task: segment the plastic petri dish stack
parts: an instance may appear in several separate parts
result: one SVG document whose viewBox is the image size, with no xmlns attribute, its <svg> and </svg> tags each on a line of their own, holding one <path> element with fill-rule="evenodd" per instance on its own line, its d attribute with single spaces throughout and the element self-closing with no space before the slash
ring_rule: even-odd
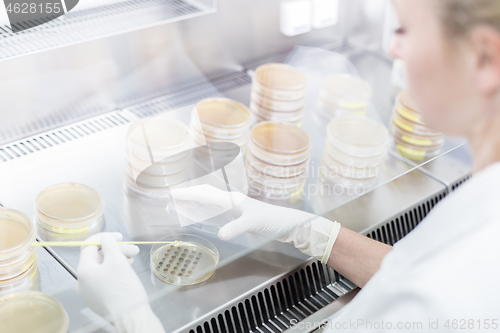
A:
<svg viewBox="0 0 500 333">
<path fill-rule="evenodd" d="M 136 193 L 147 197 L 158 198 L 168 197 L 168 189 L 185 182 L 188 177 L 188 168 L 190 160 L 190 150 L 192 143 L 189 128 L 181 122 L 174 119 L 164 118 L 146 118 L 133 123 L 127 133 L 127 159 L 125 176 L 127 187 Z"/>
<path fill-rule="evenodd" d="M 67 313 L 61 304 L 54 298 L 41 292 L 30 291 L 11 294 L 0 298 L 0 311 L 1 333 L 67 333 L 69 326 L 69 319 Z"/>
<path fill-rule="evenodd" d="M 302 124 L 306 109 L 306 103 L 307 81 L 306 76 L 299 70 L 289 65 L 270 63 L 261 66 L 257 68 L 253 76 L 250 109 L 255 118 L 256 122 L 269 121 L 285 122 L 299 126 Z"/>
<path fill-rule="evenodd" d="M 208 98 L 197 103 L 195 109 L 193 109 L 190 128 L 194 143 L 201 145 L 213 142 L 229 142 L 234 143 L 243 148 L 246 146 L 249 131 L 252 123 L 250 112 L 246 106 L 233 100 L 225 98 Z M 198 126 L 194 126 L 193 121 L 197 117 L 200 119 L 202 134 Z"/>
<path fill-rule="evenodd" d="M 35 232 L 33 224 L 29 218 L 23 213 L 5 208 L 0 208 L 0 295 L 11 293 L 16 291 L 29 290 L 36 286 L 36 279 L 38 275 L 37 266 L 37 256 L 36 249 L 31 245 L 35 240 Z"/>
<path fill-rule="evenodd" d="M 216 247 L 206 239 L 198 236 L 187 234 L 176 234 L 160 239 L 161 242 L 172 242 L 165 244 L 156 244 L 151 248 L 150 263 L 150 268 L 154 275 L 160 280 L 164 282 L 176 285 L 190 285 L 200 283 L 208 279 L 214 274 L 219 258 L 219 253 Z"/>
<path fill-rule="evenodd" d="M 331 75 L 325 78 L 322 82 L 319 94 L 318 103 L 316 111 L 318 118 L 322 121 L 330 121 L 332 118 L 345 115 L 366 115 L 368 105 L 372 97 L 372 90 L 369 83 L 355 76 L 347 74 L 339 74 L 337 75 Z"/>
<path fill-rule="evenodd" d="M 324 155 L 322 165 L 322 179 L 325 181 L 335 183 L 347 188 L 353 188 L 357 186 L 361 186 L 368 188 L 376 184 L 378 178 L 380 165 L 384 162 L 388 147 L 388 140 L 389 136 L 387 130 L 381 123 L 363 116 L 357 115 L 348 115 L 335 118 L 327 125 L 327 137 Z"/>
<path fill-rule="evenodd" d="M 419 112 L 414 107 L 408 95 L 407 91 L 402 91 L 397 98 L 393 111 L 392 118 L 389 127 L 390 132 L 395 141 L 397 150 L 402 156 L 416 161 L 423 160 L 437 156 L 444 142 L 444 136 L 442 133 L 434 132 L 426 127 Z"/>
<path fill-rule="evenodd" d="M 75 183 L 63 183 L 48 187 L 37 196 L 35 203 L 35 219 L 37 227 L 37 232 L 40 238 L 49 241 L 59 241 L 82 240 L 101 231 L 104 225 L 104 203 L 99 193 L 94 189 L 86 185 Z"/>
<path fill-rule="evenodd" d="M 263 122 L 255 125 L 251 132 L 245 164 L 249 188 L 249 194 L 254 197 L 281 200 L 300 197 L 306 180 L 311 151 L 311 141 L 308 134 L 303 130 L 291 124 L 276 122 Z"/>
</svg>

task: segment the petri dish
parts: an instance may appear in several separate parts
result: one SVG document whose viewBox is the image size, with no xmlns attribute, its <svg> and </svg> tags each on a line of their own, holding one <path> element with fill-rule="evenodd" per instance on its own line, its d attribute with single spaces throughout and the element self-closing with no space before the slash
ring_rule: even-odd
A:
<svg viewBox="0 0 500 333">
<path fill-rule="evenodd" d="M 36 260 L 36 250 L 31 244 L 35 239 L 35 234 L 34 227 L 30 219 L 23 213 L 13 210 L 5 208 L 0 208 L 0 280 L 7 280 L 13 278 L 22 274 L 29 269 Z"/>
<path fill-rule="evenodd" d="M 327 140 L 325 150 L 325 154 L 328 154 L 330 157 L 346 166 L 359 167 L 376 167 L 383 163 L 384 159 L 385 161 L 386 154 L 385 152 L 378 155 L 367 157 L 358 157 L 346 154 L 329 144 Z"/>
<path fill-rule="evenodd" d="M 5 280 L 0 280 L 0 297 L 11 293 L 16 292 L 30 290 L 38 290 L 38 275 L 37 262 L 36 258 L 32 265 L 25 271 L 21 274 L 12 278 Z"/>
<path fill-rule="evenodd" d="M 94 189 L 86 185 L 75 183 L 63 183 L 48 187 L 37 196 L 35 203 L 35 218 L 39 235 L 51 240 L 74 239 L 80 239 L 85 238 L 100 231 L 104 224 L 104 203 L 99 193 Z"/>
<path fill-rule="evenodd" d="M 380 123 L 374 120 L 361 116 L 352 115 L 334 118 L 327 127 L 327 132 L 328 142 L 334 147 L 344 153 L 352 156 L 361 157 L 369 157 L 379 155 L 387 151 L 388 135 L 387 129 Z"/>
<path fill-rule="evenodd" d="M 271 122 L 261 122 L 253 128 L 251 139 L 248 143 L 248 152 L 252 154 L 257 158 L 263 161 L 271 164 L 280 166 L 295 165 L 305 162 L 310 159 L 310 150 L 309 137 L 305 131 L 300 132 L 290 131 L 284 124 L 300 131 L 300 128 L 290 124 Z M 273 126 L 273 124 L 278 124 L 278 126 Z M 274 128 L 277 130 L 273 132 Z M 261 126 L 263 124 L 266 126 Z"/>
<path fill-rule="evenodd" d="M 189 151 L 185 153 L 179 154 L 180 156 L 175 155 L 164 160 L 155 161 L 153 165 L 150 160 L 144 160 L 139 158 L 134 155 L 130 155 L 126 164 L 129 169 L 133 169 L 137 174 L 145 170 L 148 174 L 161 176 L 164 175 L 175 174 L 185 170 L 188 166 L 190 162 L 190 157 L 191 155 Z"/>
<path fill-rule="evenodd" d="M 397 137 L 401 141 L 405 143 L 417 146 L 427 147 L 438 146 L 444 143 L 444 135 L 430 136 L 420 136 L 416 134 L 405 131 L 400 128 L 392 121 L 389 126 L 389 130 L 393 137 Z"/>
<path fill-rule="evenodd" d="M 135 122 L 130 127 L 127 133 L 127 148 L 129 152 L 143 159 L 150 159 L 151 152 L 157 160 L 163 157 L 167 157 L 185 151 L 190 147 L 191 143 L 189 132 L 189 128 L 181 122 L 173 119 L 157 118 L 146 118 Z M 144 125 L 143 129 L 139 128 Z"/>
<path fill-rule="evenodd" d="M 322 112 L 327 114 L 328 115 L 336 116 L 349 115 L 353 114 L 356 115 L 366 115 L 367 113 L 367 107 L 368 106 L 364 105 L 360 107 L 352 108 L 344 108 L 337 106 L 331 105 L 325 102 L 320 100 L 318 103 L 318 109 Z"/>
<path fill-rule="evenodd" d="M 255 123 L 272 121 L 273 122 L 280 122 L 289 124 L 293 125 L 297 127 L 301 127 L 302 126 L 304 117 L 302 117 L 294 119 L 284 120 L 276 119 L 272 117 L 264 117 L 255 113 L 251 112 L 254 114 Z"/>
<path fill-rule="evenodd" d="M 332 158 L 330 155 L 326 154 L 323 159 L 323 163 L 330 171 L 335 173 L 340 176 L 345 178 L 360 179 L 366 179 L 376 177 L 378 177 L 379 173 L 378 167 L 358 167 L 348 166 L 341 163 Z"/>
<path fill-rule="evenodd" d="M 308 175 L 305 173 L 290 177 L 274 177 L 260 172 L 254 168 L 250 165 L 247 165 L 246 172 L 247 172 L 247 176 L 255 182 L 259 183 L 264 186 L 269 187 L 273 187 L 288 188 L 297 186 L 299 184 L 304 182 L 304 180 Z"/>
<path fill-rule="evenodd" d="M 335 186 L 340 186 L 341 188 L 350 189 L 354 195 L 359 195 L 363 194 L 366 190 L 371 188 L 378 183 L 378 177 L 369 178 L 365 179 L 355 179 L 341 176 L 334 170 L 332 170 L 325 166 L 321 170 L 321 179 L 322 183 Z"/>
<path fill-rule="evenodd" d="M 250 106 L 250 110 L 257 116 L 265 118 L 274 118 L 277 122 L 281 119 L 284 121 L 294 120 L 292 119 L 298 120 L 303 118 L 307 109 L 304 107 L 294 111 L 286 112 L 276 111 L 262 107 L 255 103 L 256 102 L 251 101 Z"/>
<path fill-rule="evenodd" d="M 259 159 L 252 154 L 247 154 L 245 164 L 251 166 L 259 172 L 273 177 L 293 177 L 307 172 L 308 168 L 308 160 L 301 163 L 295 165 L 281 166 L 268 163 Z"/>
<path fill-rule="evenodd" d="M 440 152 L 441 148 L 441 145 L 429 147 L 416 146 L 411 144 L 406 143 L 402 141 L 399 138 L 395 137 L 394 138 L 396 145 L 396 149 L 402 156 L 413 160 L 420 161 L 437 156 Z"/>
<path fill-rule="evenodd" d="M 265 186 L 258 182 L 256 182 L 249 178 L 248 181 L 248 192 L 250 196 L 258 199 L 262 198 L 266 199 L 281 200 L 290 199 L 292 200 L 301 197 L 303 193 L 303 189 L 305 185 L 306 180 L 304 177 L 304 182 L 292 187 L 285 187 L 277 185 L 273 186 Z"/>
<path fill-rule="evenodd" d="M 392 114 L 392 121 L 396 125 L 401 129 L 407 132 L 413 133 L 417 135 L 424 136 L 432 136 L 430 137 L 442 135 L 442 133 L 432 131 L 427 126 L 412 121 L 405 118 L 401 116 L 398 112 L 394 111 Z"/>
<path fill-rule="evenodd" d="M 164 282 L 176 285 L 191 285 L 200 283 L 208 279 L 214 274 L 219 258 L 219 253 L 216 247 L 209 241 L 199 236 L 188 234 L 174 234 L 158 240 L 164 242 L 170 241 L 174 242 L 178 240 L 178 244 L 155 244 L 151 249 L 150 264 L 150 268 L 154 275 L 160 280 Z"/>
<path fill-rule="evenodd" d="M 247 131 L 244 132 L 241 136 L 237 137 L 226 138 L 214 137 L 208 135 L 207 133 L 203 134 L 201 133 L 197 130 L 193 128 L 192 131 L 193 140 L 196 144 L 203 145 L 207 144 L 211 142 L 229 142 L 234 143 L 240 146 L 244 146 L 246 144 L 248 137 L 248 131 L 250 127 L 247 127 Z"/>
<path fill-rule="evenodd" d="M 287 101 L 302 99 L 306 97 L 307 92 L 306 88 L 294 90 L 286 90 L 271 88 L 258 82 L 255 79 L 252 83 L 252 91 L 264 96 L 268 97 L 274 100 Z"/>
<path fill-rule="evenodd" d="M 203 127 L 207 126 L 212 130 L 241 128 L 248 125 L 250 114 L 246 106 L 233 100 L 225 98 L 208 98 L 210 99 L 205 99 L 196 104 L 196 106 L 193 112 L 197 112 L 198 115 Z"/>
<path fill-rule="evenodd" d="M 320 100 L 331 105 L 343 108 L 356 109 L 366 107 L 372 96 L 372 90 L 370 85 L 365 81 L 357 77 L 347 74 L 340 74 L 336 75 L 332 75 L 325 78 L 322 82 L 320 92 Z"/>
<path fill-rule="evenodd" d="M 0 299 L 0 321 L 2 324 L 2 333 L 64 333 L 68 332 L 69 320 L 68 316 L 62 305 L 54 298 L 40 292 L 29 291 L 11 294 Z"/>
<path fill-rule="evenodd" d="M 308 134 L 303 130 L 292 125 L 278 122 L 264 122 L 258 124 L 252 129 L 251 136 L 251 141 L 259 148 L 271 153 L 286 154 L 295 154 L 307 151 L 310 147 L 310 139 Z"/>
<path fill-rule="evenodd" d="M 289 65 L 277 63 L 270 63 L 259 66 L 255 71 L 253 78 L 254 80 L 263 86 L 273 89 L 288 90 L 302 90 L 306 88 L 307 84 L 306 76 L 299 70 Z"/>
<path fill-rule="evenodd" d="M 274 100 L 255 92 L 251 92 L 251 101 L 257 105 L 271 110 L 277 112 L 291 112 L 296 111 L 305 107 L 306 100 L 302 99 L 293 101 L 284 101 Z"/>
</svg>

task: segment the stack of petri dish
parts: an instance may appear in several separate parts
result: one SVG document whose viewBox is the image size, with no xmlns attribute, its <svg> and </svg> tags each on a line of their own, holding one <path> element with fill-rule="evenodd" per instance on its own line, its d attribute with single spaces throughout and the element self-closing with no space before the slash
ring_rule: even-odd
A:
<svg viewBox="0 0 500 333">
<path fill-rule="evenodd" d="M 101 231 L 104 226 L 104 203 L 99 193 L 94 189 L 86 185 L 75 183 L 63 183 L 48 187 L 37 196 L 35 204 L 35 219 L 37 226 L 37 232 L 39 237 L 47 241 L 61 241 L 82 240 Z"/>
<path fill-rule="evenodd" d="M 348 188 L 353 188 L 357 186 L 361 186 L 368 188 L 376 184 L 379 174 L 379 167 L 383 162 L 387 153 L 389 136 L 387 130 L 381 123 L 363 116 L 357 115 L 348 115 L 335 118 L 328 124 L 326 145 L 323 159 L 322 170 L 322 179 L 342 186 Z"/>
<path fill-rule="evenodd" d="M 414 107 L 408 95 L 407 91 L 402 91 L 397 98 L 393 111 L 392 118 L 389 128 L 396 144 L 396 148 L 401 155 L 407 158 L 418 161 L 434 157 L 438 155 L 444 142 L 444 137 L 442 133 L 434 132 L 427 128 L 422 120 L 421 114 Z"/>
<path fill-rule="evenodd" d="M 214 274 L 219 258 L 219 253 L 216 247 L 206 239 L 198 236 L 187 234 L 177 234 L 160 239 L 160 242 L 171 242 L 166 244 L 156 244 L 151 248 L 150 263 L 150 269 L 157 278 L 164 282 L 177 285 L 190 285 L 200 283 L 208 279 Z"/>
<path fill-rule="evenodd" d="M 133 191 L 146 197 L 159 198 L 168 197 L 169 189 L 186 181 L 188 175 L 192 143 L 188 127 L 181 122 L 174 119 L 156 117 L 142 119 L 132 124 L 127 133 L 127 160 L 125 176 L 127 187 Z"/>
<path fill-rule="evenodd" d="M 193 110 L 190 128 L 194 143 L 201 145 L 205 143 L 218 142 L 233 142 L 241 147 L 245 147 L 251 125 L 251 120 L 250 113 L 246 106 L 233 100 L 225 98 L 209 98 L 199 102 Z M 203 133 L 201 133 L 198 127 L 193 122 L 197 115 L 199 117 Z"/>
<path fill-rule="evenodd" d="M 3 333 L 64 333 L 68 332 L 69 324 L 69 318 L 63 306 L 54 298 L 41 292 L 30 291 L 11 294 L 0 298 L 0 320 L 1 326 L 0 331 Z"/>
<path fill-rule="evenodd" d="M 306 110 L 306 103 L 307 81 L 306 76 L 299 70 L 289 65 L 272 63 L 263 65 L 257 68 L 253 76 L 250 109 L 254 115 L 256 122 L 269 121 L 285 122 L 299 126 L 301 126 Z"/>
<path fill-rule="evenodd" d="M 254 197 L 281 200 L 300 197 L 306 181 L 311 151 L 311 141 L 308 134 L 303 130 L 291 124 L 276 122 L 263 122 L 255 125 L 251 132 L 245 164 L 248 182 L 249 194 Z"/>
<path fill-rule="evenodd" d="M 36 249 L 31 245 L 35 240 L 35 232 L 34 227 L 30 219 L 24 214 L 17 211 L 4 208 L 0 208 L 0 295 L 23 290 L 36 289 L 37 278 L 38 274 L 37 267 L 37 256 Z"/>
<path fill-rule="evenodd" d="M 318 103 L 316 110 L 316 117 L 322 122 L 329 122 L 332 118 L 345 115 L 366 115 L 369 102 L 372 97 L 372 90 L 369 83 L 357 77 L 347 74 L 338 74 L 326 77 L 322 82 L 319 94 Z"/>
</svg>

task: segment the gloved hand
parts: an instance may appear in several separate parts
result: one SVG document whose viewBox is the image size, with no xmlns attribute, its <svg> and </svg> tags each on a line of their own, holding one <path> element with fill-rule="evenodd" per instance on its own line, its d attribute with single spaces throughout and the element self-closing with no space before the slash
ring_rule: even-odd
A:
<svg viewBox="0 0 500 333">
<path fill-rule="evenodd" d="M 117 243 L 124 237 L 119 233 L 101 233 L 91 237 L 86 241 L 101 242 L 101 246 L 82 246 L 77 272 L 78 278 L 77 288 L 78 292 L 89 308 L 112 323 L 116 328 L 118 332 L 135 333 L 141 332 L 164 333 L 161 323 L 151 310 L 145 289 L 130 264 L 130 259 L 139 253 L 139 248 L 134 245 L 121 245 Z"/>
<path fill-rule="evenodd" d="M 187 188 L 174 189 L 170 191 L 177 212 L 188 218 L 192 216 L 198 219 L 205 211 L 207 216 L 213 216 L 215 212 L 222 213 L 231 211 L 241 216 L 222 227 L 218 234 L 221 239 L 226 240 L 234 238 L 246 232 L 251 231 L 263 233 L 269 237 L 275 237 L 278 241 L 291 243 L 302 252 L 315 258 L 326 264 L 337 236 L 340 229 L 340 224 L 306 212 L 294 209 L 271 205 L 248 197 L 238 192 L 232 192 L 222 191 L 209 185 L 200 185 Z"/>
</svg>

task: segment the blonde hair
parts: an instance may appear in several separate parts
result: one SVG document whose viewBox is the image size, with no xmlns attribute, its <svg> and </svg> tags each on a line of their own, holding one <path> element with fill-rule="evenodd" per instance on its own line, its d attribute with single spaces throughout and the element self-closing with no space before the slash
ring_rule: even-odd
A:
<svg viewBox="0 0 500 333">
<path fill-rule="evenodd" d="M 445 31 L 449 34 L 455 37 L 464 36 L 474 28 L 480 25 L 486 25 L 495 28 L 500 32 L 500 0 L 431 0 L 438 9 Z"/>
</svg>

